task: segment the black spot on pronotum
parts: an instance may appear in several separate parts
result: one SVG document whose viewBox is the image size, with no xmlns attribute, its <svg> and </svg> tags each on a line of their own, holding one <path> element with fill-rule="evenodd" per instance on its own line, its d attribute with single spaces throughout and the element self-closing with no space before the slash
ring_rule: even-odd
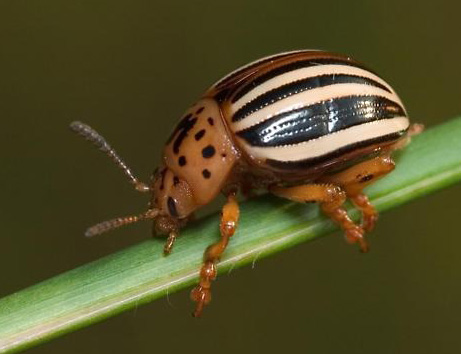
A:
<svg viewBox="0 0 461 354">
<path fill-rule="evenodd" d="M 204 129 L 201 130 L 195 134 L 195 140 L 198 141 L 205 135 L 206 130 Z"/>
<path fill-rule="evenodd" d="M 197 121 L 197 117 L 192 117 L 192 114 L 188 114 L 180 121 L 176 128 L 171 135 L 167 142 L 168 145 L 177 134 L 176 140 L 175 138 L 173 145 L 173 150 L 175 154 L 179 154 L 179 148 L 183 141 L 186 137 L 187 136 L 189 131 L 194 127 Z"/>
<path fill-rule="evenodd" d="M 202 149 L 202 156 L 205 158 L 209 158 L 213 157 L 215 153 L 215 148 L 211 145 L 209 145 Z"/>
<path fill-rule="evenodd" d="M 199 108 L 196 112 L 196 114 L 200 114 L 204 109 L 203 105 L 202 107 Z"/>
<path fill-rule="evenodd" d="M 186 165 L 187 162 L 185 156 L 183 156 L 183 155 L 179 157 L 178 162 L 179 165 L 182 166 Z"/>
<path fill-rule="evenodd" d="M 223 153 L 220 155 L 224 158 L 228 157 L 227 156 L 227 154 L 225 153 Z"/>
<path fill-rule="evenodd" d="M 209 125 L 213 126 L 214 125 L 214 121 L 212 117 L 209 117 L 207 120 L 209 124 Z"/>
<path fill-rule="evenodd" d="M 373 180 L 374 175 L 372 174 L 368 174 L 362 177 L 359 176 L 358 175 L 358 179 L 360 177 L 359 182 L 360 183 L 364 183 L 371 180 L 372 178 Z"/>
<path fill-rule="evenodd" d="M 211 173 L 208 169 L 204 169 L 202 172 L 202 174 L 205 179 L 209 179 L 211 177 Z"/>
<path fill-rule="evenodd" d="M 175 187 L 178 183 L 179 184 L 180 181 L 178 177 L 176 176 L 174 176 L 173 180 L 173 184 Z"/>
<path fill-rule="evenodd" d="M 178 217 L 179 215 L 177 211 L 176 204 L 175 200 L 171 197 L 168 197 L 167 204 L 170 215 L 174 217 Z"/>
</svg>

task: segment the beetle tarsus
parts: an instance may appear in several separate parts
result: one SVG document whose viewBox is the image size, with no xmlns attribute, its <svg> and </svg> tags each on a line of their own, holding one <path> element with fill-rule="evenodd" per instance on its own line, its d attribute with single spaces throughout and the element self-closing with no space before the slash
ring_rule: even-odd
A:
<svg viewBox="0 0 461 354">
<path fill-rule="evenodd" d="M 165 256 L 169 255 L 171 252 L 177 237 L 179 237 L 178 236 L 177 232 L 173 231 L 169 233 L 167 240 L 164 246 L 163 252 Z"/>
<path fill-rule="evenodd" d="M 362 212 L 362 222 L 361 226 L 366 233 L 372 231 L 378 219 L 378 213 L 365 194 L 359 192 L 359 194 L 350 198 L 353 203 L 356 207 L 358 209 Z"/>
<path fill-rule="evenodd" d="M 194 311 L 192 314 L 193 317 L 201 317 L 205 305 L 207 305 L 211 300 L 211 292 L 209 288 L 208 289 L 198 285 L 192 290 L 191 295 L 191 299 L 197 303 Z"/>
<path fill-rule="evenodd" d="M 365 237 L 363 228 L 360 227 L 356 225 L 355 225 L 349 229 L 346 229 L 345 233 L 345 237 L 347 242 L 353 244 L 357 243 L 359 246 L 361 252 L 366 254 L 369 250 L 369 245 Z"/>
<path fill-rule="evenodd" d="M 191 299 L 197 303 L 197 304 L 193 313 L 192 311 L 192 316 L 195 317 L 201 317 L 202 315 L 203 309 L 211 300 L 211 293 L 210 289 L 206 289 L 198 285 L 192 290 L 191 295 Z"/>
</svg>

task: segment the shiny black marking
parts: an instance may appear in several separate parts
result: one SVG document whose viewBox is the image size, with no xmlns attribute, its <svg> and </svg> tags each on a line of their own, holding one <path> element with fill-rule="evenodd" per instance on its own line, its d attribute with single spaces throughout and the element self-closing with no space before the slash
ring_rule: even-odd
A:
<svg viewBox="0 0 461 354">
<path fill-rule="evenodd" d="M 198 141 L 205 135 L 206 130 L 204 129 L 201 130 L 195 134 L 195 140 Z"/>
<path fill-rule="evenodd" d="M 231 91 L 228 89 L 223 89 L 214 94 L 213 98 L 219 103 L 221 103 L 226 100 Z"/>
<path fill-rule="evenodd" d="M 358 142 L 336 150 L 327 154 L 302 160 L 292 161 L 283 161 L 271 159 L 266 160 L 267 165 L 279 170 L 290 170 L 295 171 L 314 168 L 319 165 L 323 165 L 328 164 L 329 161 L 339 161 L 342 156 L 355 150 L 365 148 L 365 147 L 379 144 L 390 143 L 399 139 L 405 134 L 406 130 L 403 130 L 398 132 L 376 138 Z"/>
<path fill-rule="evenodd" d="M 187 114 L 186 116 L 181 119 L 181 120 L 170 135 L 166 143 L 167 144 L 168 144 L 172 141 L 176 134 L 181 128 L 181 124 L 186 121 L 190 119 L 192 116 L 192 114 Z"/>
<path fill-rule="evenodd" d="M 178 183 L 179 184 L 180 181 L 178 177 L 176 176 L 174 176 L 173 180 L 173 184 L 175 187 Z"/>
<path fill-rule="evenodd" d="M 324 101 L 277 115 L 261 123 L 238 132 L 238 136 L 246 140 L 251 146 L 270 147 L 300 143 L 336 132 L 360 124 L 383 119 L 387 119 L 405 115 L 403 108 L 395 102 L 383 97 L 375 96 L 348 96 Z"/>
<path fill-rule="evenodd" d="M 169 214 L 174 217 L 178 217 L 179 215 L 176 207 L 176 203 L 174 199 L 172 197 L 168 197 L 167 203 Z"/>
<path fill-rule="evenodd" d="M 202 107 L 199 108 L 196 112 L 196 114 L 200 114 L 204 109 L 203 105 Z"/>
<path fill-rule="evenodd" d="M 346 58 L 314 58 L 310 59 L 303 59 L 288 63 L 284 65 L 275 68 L 261 75 L 256 77 L 252 80 L 248 81 L 235 95 L 232 100 L 233 104 L 247 93 L 251 91 L 252 89 L 273 78 L 291 71 L 303 68 L 316 66 L 323 65 L 344 65 L 356 67 L 363 69 L 375 74 L 375 73 L 362 65 L 354 61 L 350 60 Z"/>
<path fill-rule="evenodd" d="M 186 165 L 187 161 L 186 162 L 186 157 L 183 155 L 179 157 L 178 162 L 179 166 L 183 166 Z"/>
<path fill-rule="evenodd" d="M 313 89 L 338 84 L 362 84 L 377 87 L 390 93 L 391 93 L 391 90 L 377 81 L 362 76 L 342 74 L 327 74 L 307 78 L 289 83 L 268 91 L 242 106 L 233 116 L 232 121 L 239 121 L 259 110 L 278 101 L 296 94 Z"/>
<path fill-rule="evenodd" d="M 209 117 L 207 120 L 210 126 L 213 126 L 214 125 L 214 121 L 212 117 Z"/>
<path fill-rule="evenodd" d="M 179 148 L 183 141 L 187 136 L 189 131 L 194 127 L 197 121 L 197 117 L 192 117 L 192 114 L 188 114 L 182 119 L 176 127 L 175 129 L 168 140 L 167 143 L 168 145 L 173 139 L 175 135 L 179 132 L 179 133 L 174 142 L 173 146 L 173 150 L 175 154 L 179 154 Z"/>
<path fill-rule="evenodd" d="M 208 169 L 204 169 L 203 171 L 202 169 L 202 174 L 205 179 L 209 179 L 211 177 L 211 173 Z"/>
<path fill-rule="evenodd" d="M 374 175 L 372 174 L 368 174 L 364 176 L 359 179 L 359 183 L 364 183 L 373 179 L 374 177 Z"/>
<path fill-rule="evenodd" d="M 209 158 L 213 157 L 215 153 L 215 148 L 211 145 L 209 145 L 202 149 L 202 156 L 205 158 Z"/>
</svg>

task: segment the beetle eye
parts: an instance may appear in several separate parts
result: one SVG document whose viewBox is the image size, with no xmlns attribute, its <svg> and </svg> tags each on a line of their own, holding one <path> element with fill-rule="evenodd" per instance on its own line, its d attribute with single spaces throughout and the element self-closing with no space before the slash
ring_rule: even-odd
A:
<svg viewBox="0 0 461 354">
<path fill-rule="evenodd" d="M 168 209 L 169 214 L 174 217 L 178 217 L 179 215 L 176 206 L 176 202 L 172 197 L 168 197 L 167 203 Z"/>
</svg>

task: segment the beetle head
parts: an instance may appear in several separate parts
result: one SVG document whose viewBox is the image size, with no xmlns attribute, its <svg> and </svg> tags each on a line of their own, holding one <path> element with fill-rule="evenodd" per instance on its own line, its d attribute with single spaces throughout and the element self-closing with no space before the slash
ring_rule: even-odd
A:
<svg viewBox="0 0 461 354">
<path fill-rule="evenodd" d="M 155 172 L 152 178 L 152 197 L 149 206 L 151 210 L 158 209 L 158 216 L 156 219 L 156 228 L 159 233 L 167 233 L 178 227 L 182 222 L 187 220 L 188 218 L 198 207 L 188 182 L 177 176 L 167 167 L 163 167 Z"/>
<path fill-rule="evenodd" d="M 157 230 L 161 233 L 167 233 L 175 231 L 188 220 L 189 215 L 199 206 L 194 198 L 189 185 L 186 181 L 174 175 L 172 171 L 166 167 L 156 171 L 152 176 L 150 186 L 139 181 L 134 175 L 131 170 L 122 159 L 100 134 L 89 126 L 81 122 L 75 121 L 70 124 L 70 129 L 92 143 L 103 152 L 122 170 L 136 190 L 143 192 L 151 192 L 152 196 L 148 210 L 142 214 L 117 218 L 99 223 L 89 228 L 84 234 L 89 237 L 100 234 L 121 226 L 148 219 L 155 219 L 155 225 Z"/>
<path fill-rule="evenodd" d="M 142 220 L 154 219 L 154 225 L 157 232 L 161 234 L 177 231 L 189 218 L 198 206 L 194 199 L 189 186 L 186 181 L 175 176 L 170 169 L 164 167 L 153 175 L 150 187 L 140 183 L 135 187 L 140 191 L 146 192 L 150 191 L 152 195 L 148 210 L 142 214 L 117 218 L 99 223 L 87 229 L 85 236 L 91 237 L 125 225 L 135 223 Z"/>
</svg>

